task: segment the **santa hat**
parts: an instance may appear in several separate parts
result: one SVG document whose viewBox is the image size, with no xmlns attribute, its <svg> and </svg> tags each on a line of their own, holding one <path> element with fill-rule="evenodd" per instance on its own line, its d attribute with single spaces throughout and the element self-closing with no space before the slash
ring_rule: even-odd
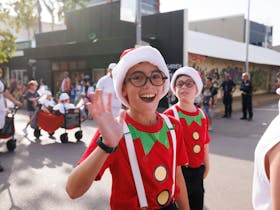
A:
<svg viewBox="0 0 280 210">
<path fill-rule="evenodd" d="M 175 71 L 175 72 L 171 80 L 171 89 L 174 94 L 175 94 L 175 88 L 174 90 L 175 84 L 175 83 L 178 77 L 183 75 L 191 77 L 192 79 L 195 83 L 197 87 L 198 91 L 197 95 L 195 96 L 199 96 L 202 90 L 203 86 L 202 80 L 199 72 L 194 69 L 195 68 L 187 67 L 182 67 Z"/>
<path fill-rule="evenodd" d="M 66 93 L 61 93 L 60 97 L 59 98 L 60 101 L 64 101 L 69 99 L 69 95 Z"/>
<path fill-rule="evenodd" d="M 123 97 L 122 92 L 122 88 L 124 81 L 124 80 L 129 69 L 135 65 L 141 62 L 148 62 L 158 67 L 159 70 L 162 71 L 167 78 L 163 86 L 164 86 L 164 90 L 161 96 L 160 95 L 161 98 L 166 95 L 169 89 L 169 71 L 164 60 L 164 59 L 161 54 L 158 50 L 150 46 L 146 46 L 142 47 L 136 48 L 126 50 L 123 52 L 117 65 L 114 69 L 113 74 L 113 79 L 114 87 L 116 91 L 116 95 L 125 106 L 129 107 L 129 103 L 125 97 Z"/>
</svg>

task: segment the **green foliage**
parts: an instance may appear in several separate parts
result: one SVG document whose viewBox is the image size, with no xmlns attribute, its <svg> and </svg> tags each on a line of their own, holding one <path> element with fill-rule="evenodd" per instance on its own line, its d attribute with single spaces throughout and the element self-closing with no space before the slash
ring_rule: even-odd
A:
<svg viewBox="0 0 280 210">
<path fill-rule="evenodd" d="M 13 34 L 8 31 L 4 31 L 0 29 L 0 63 L 8 62 L 8 58 L 12 57 L 16 49 L 16 45 L 15 41 L 16 39 L 13 35 Z"/>
<path fill-rule="evenodd" d="M 9 4 L 12 8 L 12 10 L 16 13 L 15 24 L 18 31 L 21 27 L 22 28 L 29 30 L 32 27 L 37 23 L 38 15 L 36 12 L 36 5 L 34 1 L 35 0 L 16 0 Z"/>
<path fill-rule="evenodd" d="M 58 12 L 58 16 L 59 20 L 65 19 L 64 18 L 66 13 L 74 10 L 78 8 L 79 7 L 84 8 L 89 1 L 90 0 L 57 0 L 59 7 Z"/>
</svg>

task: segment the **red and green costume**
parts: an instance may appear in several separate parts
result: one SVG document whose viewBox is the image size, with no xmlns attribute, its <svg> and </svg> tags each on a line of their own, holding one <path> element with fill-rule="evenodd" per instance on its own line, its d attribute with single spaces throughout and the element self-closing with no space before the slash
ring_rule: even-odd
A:
<svg viewBox="0 0 280 210">
<path fill-rule="evenodd" d="M 206 116 L 203 112 L 203 111 L 197 108 L 195 112 L 189 112 L 182 110 L 179 106 L 175 105 L 174 105 L 178 113 L 179 118 L 181 123 L 184 130 L 184 135 L 186 150 L 188 155 L 189 161 L 189 167 L 196 168 L 202 165 L 204 161 L 204 146 L 210 142 L 210 137 L 208 133 L 208 120 Z M 164 112 L 167 115 L 175 116 L 172 108 L 170 108 Z"/>
<path fill-rule="evenodd" d="M 172 140 L 169 129 L 163 119 L 159 114 L 157 115 L 158 121 L 157 125 L 147 126 L 135 122 L 127 113 L 125 120 L 128 126 L 132 136 L 138 162 L 148 203 L 149 209 L 159 209 L 169 204 L 173 199 L 177 197 L 179 190 L 178 186 L 176 186 L 174 197 L 171 197 L 171 191 L 173 182 L 172 173 L 173 149 Z M 109 168 L 112 175 L 112 190 L 110 206 L 112 210 L 134 209 L 136 210 L 140 208 L 129 160 L 124 138 L 122 138 L 118 146 L 117 151 L 109 156 L 99 173 L 97 178 L 100 179 L 106 169 Z M 180 123 L 174 119 L 169 118 L 175 129 L 177 145 L 176 146 L 176 165 L 179 166 L 186 165 L 188 160 L 183 138 L 183 131 Z M 97 131 L 88 148 L 82 157 L 80 162 L 84 160 L 96 147 L 96 140 L 100 137 L 100 132 Z"/>
</svg>

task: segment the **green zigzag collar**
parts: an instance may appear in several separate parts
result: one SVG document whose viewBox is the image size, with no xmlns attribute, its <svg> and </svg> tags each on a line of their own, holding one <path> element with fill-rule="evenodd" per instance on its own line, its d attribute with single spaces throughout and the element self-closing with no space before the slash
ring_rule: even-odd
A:
<svg viewBox="0 0 280 210">
<path fill-rule="evenodd" d="M 193 121 L 197 123 L 197 124 L 201 126 L 202 124 L 202 120 L 204 117 L 204 116 L 201 112 L 200 110 L 199 113 L 199 114 L 195 116 L 190 116 L 183 114 L 185 113 L 179 112 L 178 111 L 179 118 L 182 118 L 186 120 L 188 126 L 189 125 L 193 122 Z"/>
<path fill-rule="evenodd" d="M 140 138 L 145 154 L 146 155 L 148 154 L 155 143 L 157 141 L 158 141 L 162 144 L 168 149 L 169 147 L 169 143 L 167 133 L 169 130 L 166 124 L 164 122 L 162 127 L 159 132 L 154 133 L 150 133 L 142 132 L 136 129 L 131 125 L 129 124 L 128 126 L 132 136 L 133 140 Z"/>
</svg>

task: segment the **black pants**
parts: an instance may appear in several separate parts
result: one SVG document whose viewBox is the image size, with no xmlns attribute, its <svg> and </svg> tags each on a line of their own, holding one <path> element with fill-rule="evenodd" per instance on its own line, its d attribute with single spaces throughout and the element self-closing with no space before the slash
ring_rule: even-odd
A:
<svg viewBox="0 0 280 210">
<path fill-rule="evenodd" d="M 252 104 L 252 95 L 244 94 L 242 94 L 242 106 L 243 118 L 247 118 L 247 111 L 249 115 L 249 118 L 252 118 L 253 117 Z"/>
<path fill-rule="evenodd" d="M 182 170 L 186 184 L 187 189 L 188 193 L 189 202 L 190 206 L 190 210 L 203 210 L 204 198 L 204 189 L 203 178 L 203 174 L 205 170 L 205 166 L 203 165 L 197 168 L 192 168 L 183 166 L 182 169 Z"/>
<path fill-rule="evenodd" d="M 230 94 L 225 94 L 223 98 L 223 102 L 225 110 L 225 116 L 227 117 L 231 117 L 232 109 L 232 95 Z"/>
<path fill-rule="evenodd" d="M 179 210 L 176 205 L 175 202 L 172 202 L 170 205 L 163 208 L 160 209 L 162 210 Z"/>
</svg>

